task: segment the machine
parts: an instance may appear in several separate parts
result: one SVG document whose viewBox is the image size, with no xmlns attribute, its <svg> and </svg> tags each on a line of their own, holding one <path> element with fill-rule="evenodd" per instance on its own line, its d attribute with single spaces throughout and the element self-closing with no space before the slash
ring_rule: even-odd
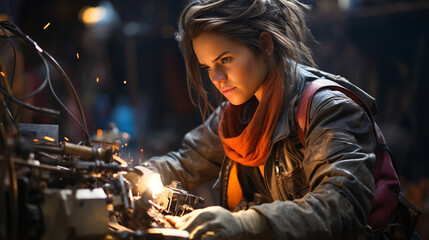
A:
<svg viewBox="0 0 429 240">
<path fill-rule="evenodd" d="M 175 228 L 166 218 L 167 215 L 180 216 L 193 210 L 198 203 L 202 203 L 203 199 L 187 192 L 180 187 L 180 183 L 174 182 L 166 186 L 161 185 L 159 176 L 150 176 L 131 166 L 123 158 L 116 142 L 93 141 L 88 132 L 80 101 L 70 80 L 56 61 L 34 41 L 11 22 L 3 21 L 0 25 L 2 39 L 9 39 L 13 48 L 12 39 L 18 39 L 35 50 L 42 60 L 46 69 L 46 77 L 43 83 L 33 92 L 24 96 L 14 96 L 11 90 L 13 81 L 4 74 L 1 67 L 0 88 L 0 170 L 0 239 L 16 240 L 21 239 L 59 240 L 74 239 L 189 239 L 189 233 Z M 24 101 L 39 93 L 47 84 L 63 109 L 78 125 L 86 137 L 80 143 L 58 142 L 58 125 L 40 124 L 23 124 L 16 121 L 12 108 L 18 107 L 55 117 L 60 116 L 60 111 L 30 105 Z M 49 63 L 51 64 L 63 78 L 75 101 L 80 116 L 75 117 L 56 95 L 51 83 Z M 129 180 L 132 176 L 143 179 L 153 179 L 143 182 L 137 192 L 134 184 Z"/>
</svg>

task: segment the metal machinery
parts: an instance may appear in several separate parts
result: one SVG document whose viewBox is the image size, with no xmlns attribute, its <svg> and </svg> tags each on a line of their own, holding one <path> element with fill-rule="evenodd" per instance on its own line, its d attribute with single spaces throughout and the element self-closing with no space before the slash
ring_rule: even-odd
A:
<svg viewBox="0 0 429 240">
<path fill-rule="evenodd" d="M 22 239 L 60 240 L 64 239 L 189 239 L 189 232 L 175 229 L 166 219 L 166 215 L 179 216 L 191 211 L 202 199 L 183 190 L 177 182 L 163 187 L 159 194 L 154 194 L 147 181 L 137 196 L 133 194 L 134 187 L 126 177 L 133 174 L 139 178 L 144 178 L 143 173 L 127 165 L 126 161 L 121 158 L 121 153 L 114 143 L 92 142 L 86 128 L 86 124 L 79 99 L 67 75 L 53 58 L 13 24 L 5 21 L 0 23 L 3 39 L 18 39 L 36 50 L 46 68 L 46 78 L 40 87 L 26 97 L 33 96 L 46 86 L 50 86 L 52 92 L 63 108 L 80 126 L 86 137 L 81 143 L 57 142 L 46 138 L 58 139 L 58 126 L 42 124 L 18 124 L 10 110 L 12 104 L 40 113 L 58 117 L 60 112 L 56 110 L 37 107 L 24 102 L 25 97 L 14 96 L 11 91 L 11 81 L 1 75 L 0 96 L 1 101 L 0 114 L 0 238 L 13 240 Z M 80 115 L 77 119 L 64 105 L 56 95 L 50 82 L 48 62 L 53 65 L 64 79 L 75 100 Z"/>
</svg>

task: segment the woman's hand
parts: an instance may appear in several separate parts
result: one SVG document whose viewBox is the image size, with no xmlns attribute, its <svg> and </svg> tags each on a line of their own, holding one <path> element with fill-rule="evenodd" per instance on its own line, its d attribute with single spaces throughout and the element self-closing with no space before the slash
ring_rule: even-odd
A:
<svg viewBox="0 0 429 240">
<path fill-rule="evenodd" d="M 219 206 L 213 206 L 202 209 L 198 209 L 192 212 L 181 217 L 179 221 L 174 225 L 179 229 L 188 231 L 190 234 L 190 239 L 229 239 L 238 237 L 243 234 L 243 227 L 239 218 L 226 209 Z"/>
<path fill-rule="evenodd" d="M 181 230 L 187 230 L 190 234 L 190 239 L 269 239 L 273 239 L 272 232 L 264 216 L 253 209 L 231 213 L 231 212 L 219 206 L 213 206 L 202 209 L 198 209 L 180 218 L 176 217 L 169 217 L 168 220 L 177 228 Z"/>
</svg>

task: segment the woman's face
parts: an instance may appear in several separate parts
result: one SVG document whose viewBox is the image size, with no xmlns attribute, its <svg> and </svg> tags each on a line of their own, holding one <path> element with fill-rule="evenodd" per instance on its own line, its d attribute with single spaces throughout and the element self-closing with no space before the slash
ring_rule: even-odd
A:
<svg viewBox="0 0 429 240">
<path fill-rule="evenodd" d="M 209 76 L 212 82 L 223 95 L 234 105 L 239 105 L 244 103 L 255 95 L 259 101 L 262 96 L 262 90 L 261 86 L 267 75 L 267 66 L 264 62 L 261 57 L 256 57 L 252 51 L 243 44 L 239 42 L 220 34 L 212 33 L 203 33 L 193 39 L 193 48 L 195 53 L 202 68 L 207 70 Z"/>
</svg>

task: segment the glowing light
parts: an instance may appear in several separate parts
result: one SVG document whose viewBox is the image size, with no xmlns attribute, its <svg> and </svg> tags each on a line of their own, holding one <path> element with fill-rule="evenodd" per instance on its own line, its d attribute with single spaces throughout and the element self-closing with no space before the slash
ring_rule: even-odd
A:
<svg viewBox="0 0 429 240">
<path fill-rule="evenodd" d="M 99 83 L 99 77 L 97 77 L 96 80 L 97 83 Z"/>
<path fill-rule="evenodd" d="M 148 185 L 150 189 L 152 192 L 153 198 L 156 198 L 156 195 L 158 195 L 162 192 L 163 188 L 163 185 L 159 174 L 155 173 L 152 175 L 151 175 L 149 180 Z"/>
<path fill-rule="evenodd" d="M 127 145 L 129 144 L 125 143 L 125 147 L 127 147 Z"/>
<path fill-rule="evenodd" d="M 6 76 L 4 72 L 0 72 L 0 73 L 4 78 Z"/>
<path fill-rule="evenodd" d="M 45 30 L 50 24 L 50 22 L 48 22 L 44 27 L 43 29 Z"/>
<path fill-rule="evenodd" d="M 103 131 L 100 129 L 97 130 L 97 135 L 100 136 L 103 134 Z"/>
<path fill-rule="evenodd" d="M 39 142 L 39 139 L 33 139 L 33 142 Z"/>
<path fill-rule="evenodd" d="M 87 25 L 91 25 L 95 24 L 99 22 L 105 18 L 107 14 L 106 8 L 101 6 L 97 6 L 99 7 L 84 7 L 80 12 L 80 17 L 83 23 Z"/>
<path fill-rule="evenodd" d="M 68 141 L 70 140 L 66 137 L 63 138 L 67 141 Z"/>
<path fill-rule="evenodd" d="M 76 53 L 77 59 L 79 59 L 79 53 L 78 52 Z"/>
<path fill-rule="evenodd" d="M 127 81 L 123 81 L 124 86 L 126 83 L 127 85 Z"/>
<path fill-rule="evenodd" d="M 113 157 L 113 159 L 119 163 L 121 163 L 119 164 L 123 167 L 127 167 L 127 165 L 128 165 L 126 161 L 122 159 L 118 156 L 116 155 L 111 156 Z"/>
<path fill-rule="evenodd" d="M 124 132 L 123 134 L 122 132 L 122 136 L 124 139 L 128 139 L 130 137 L 128 133 Z"/>
<path fill-rule="evenodd" d="M 54 142 L 56 140 L 53 138 L 48 136 L 44 136 L 44 139 L 48 141 Z"/>
</svg>

